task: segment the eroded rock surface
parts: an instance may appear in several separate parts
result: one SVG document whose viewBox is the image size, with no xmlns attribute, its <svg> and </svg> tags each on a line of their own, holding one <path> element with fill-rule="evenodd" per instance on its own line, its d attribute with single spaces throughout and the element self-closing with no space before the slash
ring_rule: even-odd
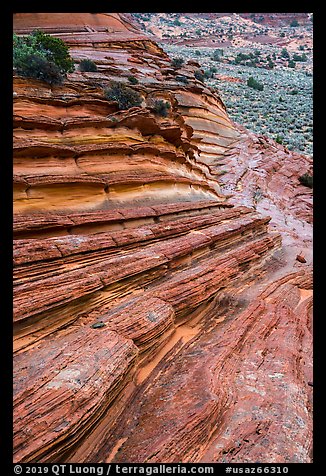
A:
<svg viewBox="0 0 326 476">
<path fill-rule="evenodd" d="M 89 57 L 99 65 L 98 73 L 72 73 L 62 86 L 51 87 L 42 82 L 14 77 L 14 419 L 14 460 L 24 462 L 123 462 L 311 462 L 312 359 L 311 355 L 312 261 L 311 251 L 312 191 L 300 184 L 298 177 L 312 168 L 310 158 L 289 151 L 263 137 L 256 137 L 230 121 L 221 99 L 193 77 L 196 66 L 188 63 L 176 72 L 167 55 L 120 14 L 15 14 L 14 29 L 20 35 L 38 28 L 66 40 L 76 61 Z M 116 102 L 105 100 L 103 89 L 112 78 L 126 82 L 130 73 L 140 81 L 132 87 L 142 94 L 143 106 L 119 112 Z M 151 106 L 154 99 L 163 99 L 172 104 L 167 117 L 156 115 Z M 180 72 L 189 79 L 186 86 L 175 79 Z"/>
</svg>

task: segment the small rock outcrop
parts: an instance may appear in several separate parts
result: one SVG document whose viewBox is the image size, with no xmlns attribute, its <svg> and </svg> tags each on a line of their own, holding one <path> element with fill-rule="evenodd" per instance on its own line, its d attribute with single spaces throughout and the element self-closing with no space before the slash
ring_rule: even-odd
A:
<svg viewBox="0 0 326 476">
<path fill-rule="evenodd" d="M 257 137 L 230 121 L 221 98 L 194 77 L 195 65 L 185 65 L 177 72 L 162 49 L 134 28 L 122 14 L 14 14 L 14 31 L 23 35 L 37 28 L 65 39 L 76 62 L 86 57 L 97 63 L 98 72 L 72 72 L 62 86 L 51 86 L 36 80 L 14 76 L 14 461 L 19 462 L 262 462 L 311 462 L 311 419 L 312 391 L 311 324 L 312 295 L 311 228 L 312 191 L 298 182 L 298 177 L 312 168 L 310 158 L 290 152 L 264 137 Z M 105 99 L 104 88 L 117 78 L 140 93 L 143 106 L 120 111 L 116 102 Z M 162 99 L 171 105 L 165 117 L 152 110 L 153 101 Z M 181 72 L 187 79 L 187 85 L 175 79 Z M 135 85 L 127 80 L 131 74 L 139 81 Z M 305 261 L 295 259 L 303 253 Z"/>
</svg>

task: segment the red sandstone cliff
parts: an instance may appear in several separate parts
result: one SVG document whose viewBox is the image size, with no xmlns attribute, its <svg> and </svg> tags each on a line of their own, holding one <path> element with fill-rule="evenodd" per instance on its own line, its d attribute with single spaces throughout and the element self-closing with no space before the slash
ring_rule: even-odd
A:
<svg viewBox="0 0 326 476">
<path fill-rule="evenodd" d="M 257 137 L 231 123 L 221 99 L 194 79 L 194 65 L 184 65 L 183 72 L 190 84 L 181 86 L 166 54 L 118 14 L 15 14 L 14 29 L 20 35 L 39 28 L 68 42 L 73 59 L 92 58 L 98 66 L 98 73 L 72 73 L 62 86 L 51 87 L 42 82 L 14 77 L 14 352 L 14 460 L 24 462 L 104 461 L 153 462 L 311 462 L 311 390 L 312 370 L 311 341 L 312 278 L 311 267 L 311 190 L 300 184 L 297 178 L 311 168 L 310 160 L 263 137 Z M 126 80 L 131 73 L 140 81 L 135 87 L 143 97 L 143 106 L 119 112 L 116 103 L 105 100 L 102 88 L 112 79 Z M 170 101 L 171 111 L 165 119 L 153 113 L 150 105 L 154 97 Z M 298 253 L 305 254 L 305 264 L 295 260 Z"/>
</svg>

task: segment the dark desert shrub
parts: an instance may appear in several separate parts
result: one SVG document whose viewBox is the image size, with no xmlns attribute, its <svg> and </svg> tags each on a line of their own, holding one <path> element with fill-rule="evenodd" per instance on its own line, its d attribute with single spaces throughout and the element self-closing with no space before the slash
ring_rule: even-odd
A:
<svg viewBox="0 0 326 476">
<path fill-rule="evenodd" d="M 290 56 L 286 48 L 283 48 L 281 52 L 281 57 L 284 58 L 290 58 Z"/>
<path fill-rule="evenodd" d="M 62 82 L 68 72 L 74 71 L 74 63 L 69 54 L 68 46 L 60 39 L 55 38 L 40 31 L 33 31 L 30 35 L 23 37 L 13 36 L 13 65 L 19 75 L 43 80 L 51 84 L 58 84 Z"/>
<path fill-rule="evenodd" d="M 168 111 L 171 107 L 171 105 L 170 103 L 159 99 L 160 100 L 155 100 L 153 105 L 151 108 L 154 112 L 162 117 L 167 117 L 168 113 Z"/>
<path fill-rule="evenodd" d="M 85 72 L 95 72 L 98 70 L 97 66 L 92 60 L 88 59 L 84 59 L 80 61 L 79 66 L 80 71 Z"/>
<path fill-rule="evenodd" d="M 128 109 L 132 107 L 141 106 L 142 100 L 141 95 L 136 91 L 121 83 L 117 82 L 111 82 L 110 86 L 104 90 L 104 94 L 107 99 L 113 101 L 117 101 L 118 103 L 119 110 L 124 110 Z"/>
<path fill-rule="evenodd" d="M 212 60 L 218 62 L 220 62 L 221 58 L 220 58 L 223 53 L 223 50 L 217 49 L 217 51 L 216 49 L 211 57 Z"/>
<path fill-rule="evenodd" d="M 176 57 L 175 59 L 174 57 L 171 63 L 172 67 L 176 68 L 180 68 L 184 63 L 184 59 L 179 57 Z"/>
<path fill-rule="evenodd" d="M 264 85 L 261 83 L 260 83 L 252 77 L 248 77 L 250 78 L 247 81 L 247 86 L 248 86 L 254 89 L 262 91 L 264 89 Z"/>
<path fill-rule="evenodd" d="M 131 85 L 132 84 L 137 84 L 139 83 L 138 79 L 134 76 L 130 75 L 131 76 L 127 76 L 129 77 L 127 78 Z"/>
<path fill-rule="evenodd" d="M 205 81 L 205 75 L 202 71 L 198 70 L 196 70 L 194 74 L 195 78 L 200 81 L 203 82 Z"/>
<path fill-rule="evenodd" d="M 44 81 L 52 85 L 58 84 L 62 84 L 64 77 L 61 73 L 57 65 L 35 54 L 31 54 L 25 56 L 21 61 L 17 71 L 21 76 L 32 78 Z"/>
<path fill-rule="evenodd" d="M 305 186 L 311 188 L 313 188 L 313 176 L 308 173 L 306 173 L 299 177 L 299 179 L 300 183 Z"/>
</svg>

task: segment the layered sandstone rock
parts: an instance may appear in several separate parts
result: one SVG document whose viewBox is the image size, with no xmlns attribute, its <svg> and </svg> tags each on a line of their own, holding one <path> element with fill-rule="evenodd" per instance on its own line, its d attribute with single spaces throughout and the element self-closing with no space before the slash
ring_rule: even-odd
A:
<svg viewBox="0 0 326 476">
<path fill-rule="evenodd" d="M 239 203 L 254 207 L 258 211 L 272 216 L 272 226 L 283 233 L 283 241 L 285 245 L 295 242 L 302 245 L 311 256 L 312 220 L 313 202 L 311 189 L 300 183 L 299 177 L 307 173 L 312 175 L 313 171 L 311 158 L 300 153 L 288 151 L 283 145 L 278 144 L 265 136 L 257 136 L 247 131 L 243 128 L 238 128 L 241 132 L 241 139 L 229 149 L 224 159 L 224 174 L 218 179 L 223 190 L 228 194 L 230 203 L 235 204 Z"/>
<path fill-rule="evenodd" d="M 22 35 L 37 27 L 66 40 L 76 61 L 88 57 L 99 65 L 98 73 L 72 73 L 62 86 L 51 87 L 39 81 L 14 77 L 14 374 L 14 460 L 24 462 L 103 461 L 158 462 L 241 461 L 310 462 L 311 438 L 311 364 L 311 192 L 296 179 L 311 166 L 308 159 L 287 151 L 264 138 L 256 138 L 231 123 L 221 99 L 194 78 L 195 65 L 185 65 L 180 72 L 190 79 L 188 85 L 180 84 L 165 52 L 117 14 L 16 14 L 13 28 Z M 142 95 L 143 105 L 120 112 L 115 102 L 106 100 L 103 90 L 112 78 L 126 82 L 131 73 L 140 81 L 132 87 Z M 162 98 L 172 105 L 166 118 L 153 112 L 153 100 Z M 259 185 L 264 200 L 253 200 L 252 194 Z M 305 255 L 305 263 L 295 260 L 300 253 Z"/>
<path fill-rule="evenodd" d="M 226 320 L 222 325 L 216 318 L 222 305 L 217 301 L 212 309 L 206 310 L 201 329 L 188 341 L 170 350 L 168 357 L 159 364 L 152 375 L 141 386 L 131 408 L 125 411 L 113 431 L 118 436 L 120 443 L 113 458 L 115 462 L 189 462 L 240 462 L 298 462 L 306 459 L 311 449 L 311 422 L 306 426 L 307 412 L 311 406 L 311 388 L 307 385 L 311 376 L 310 353 L 311 335 L 311 291 L 311 278 L 299 272 L 281 278 L 269 285 L 251 302 L 242 302 L 243 311 L 227 305 L 223 310 Z M 105 458 L 108 448 L 103 445 L 98 448 L 97 458 Z M 298 350 L 306 361 L 303 367 L 298 362 Z M 248 299 L 247 293 L 240 293 L 241 299 Z M 290 406 L 294 412 L 285 411 Z"/>
</svg>

